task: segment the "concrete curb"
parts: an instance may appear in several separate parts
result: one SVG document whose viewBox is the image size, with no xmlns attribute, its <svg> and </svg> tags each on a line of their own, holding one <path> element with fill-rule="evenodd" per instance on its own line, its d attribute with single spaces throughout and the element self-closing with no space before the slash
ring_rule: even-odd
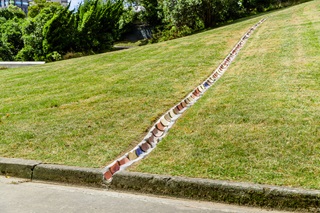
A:
<svg viewBox="0 0 320 213">
<path fill-rule="evenodd" d="M 320 190 L 306 190 L 295 188 L 283 187 L 255 184 L 203 179 L 175 177 L 121 171 L 113 176 L 113 179 L 110 184 L 110 188 L 116 190 L 122 190 L 170 196 L 185 198 L 189 198 L 201 200 L 222 202 L 226 203 L 278 209 L 283 210 L 311 212 L 320 212 Z"/>
<path fill-rule="evenodd" d="M 12 176 L 34 180 L 39 180 L 64 183 L 79 185 L 83 185 L 93 187 L 106 187 L 104 183 L 103 175 L 101 169 L 89 168 L 77 167 L 60 165 L 46 164 L 42 164 L 42 162 L 38 161 L 20 159 L 6 158 L 0 158 L 0 175 Z"/>
<path fill-rule="evenodd" d="M 65 183 L 90 186 L 97 187 L 103 187 L 103 175 L 100 169 L 91 168 L 87 168 L 68 166 L 48 164 L 40 164 L 35 167 L 33 171 L 33 175 L 32 180 L 38 180 L 51 181 Z"/>
<path fill-rule="evenodd" d="M 35 166 L 41 163 L 40 161 L 26 160 L 22 159 L 6 158 L 1 158 L 0 156 L 0 174 L 2 175 L 13 176 L 23 178 L 31 179 L 32 177 L 32 172 Z"/>
<path fill-rule="evenodd" d="M 104 188 L 107 187 L 114 190 L 134 191 L 135 192 L 171 196 L 176 197 L 219 202 L 267 208 L 273 208 L 283 210 L 310 212 L 320 212 L 320 190 L 306 190 L 297 188 L 281 187 L 266 185 L 234 182 L 204 179 L 175 177 L 122 171 L 114 175 L 112 181 L 106 184 L 103 178 L 103 174 L 101 169 L 77 167 L 51 164 L 43 164 L 39 161 L 19 159 L 5 158 L 0 158 L 0 175 L 12 176 L 34 180 L 38 180 L 63 183 L 85 186 Z"/>
</svg>

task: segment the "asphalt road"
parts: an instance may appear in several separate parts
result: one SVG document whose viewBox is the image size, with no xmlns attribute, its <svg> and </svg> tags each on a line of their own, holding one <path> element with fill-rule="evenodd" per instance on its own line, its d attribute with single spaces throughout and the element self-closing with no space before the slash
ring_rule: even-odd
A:
<svg viewBox="0 0 320 213">
<path fill-rule="evenodd" d="M 59 185 L 37 182 L 31 182 L 21 179 L 0 176 L 0 213 L 59 213 L 61 212 L 66 213 L 73 212 L 77 213 L 88 212 L 92 213 L 97 212 L 101 213 L 105 212 L 112 213 L 147 213 L 151 212 L 160 213 L 177 213 L 181 212 L 186 213 L 201 213 L 205 212 L 216 213 L 251 213 L 255 212 L 264 213 L 274 213 L 278 211 L 269 211 L 258 209 L 241 207 L 237 206 L 205 202 L 168 198 L 145 195 L 122 193 L 100 189 L 84 188 L 71 186 Z"/>
</svg>

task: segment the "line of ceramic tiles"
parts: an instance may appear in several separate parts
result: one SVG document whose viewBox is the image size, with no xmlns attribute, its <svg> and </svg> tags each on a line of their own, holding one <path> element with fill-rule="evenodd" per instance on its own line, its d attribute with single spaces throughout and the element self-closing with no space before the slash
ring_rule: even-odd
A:
<svg viewBox="0 0 320 213">
<path fill-rule="evenodd" d="M 172 108 L 161 117 L 150 130 L 143 140 L 133 149 L 131 151 L 104 168 L 102 171 L 106 180 L 111 180 L 113 175 L 117 172 L 123 170 L 135 162 L 142 159 L 152 151 L 161 140 L 168 132 L 168 131 L 185 110 L 191 106 L 203 95 L 205 91 L 213 85 L 224 73 L 235 58 L 240 50 L 243 46 L 251 34 L 259 25 L 263 23 L 267 19 L 263 19 L 249 29 L 215 71 L 201 84 L 194 90 L 183 100 L 177 105 Z"/>
</svg>

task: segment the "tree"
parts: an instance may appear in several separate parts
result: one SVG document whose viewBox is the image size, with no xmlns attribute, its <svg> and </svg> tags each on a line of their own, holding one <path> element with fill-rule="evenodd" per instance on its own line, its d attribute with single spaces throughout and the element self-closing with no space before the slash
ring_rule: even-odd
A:
<svg viewBox="0 0 320 213">
<path fill-rule="evenodd" d="M 192 29 L 198 29 L 203 27 L 202 21 L 199 17 L 200 8 L 202 4 L 202 0 L 164 0 L 161 5 L 164 15 L 164 19 L 165 23 L 170 24 L 170 23 L 176 27 L 179 28 L 186 26 Z"/>
<path fill-rule="evenodd" d="M 71 50 L 73 46 L 75 36 L 75 21 L 74 17 L 72 13 L 67 6 L 64 10 L 59 11 L 48 21 L 44 25 L 42 34 L 44 38 L 42 44 L 43 48 L 43 52 L 47 60 L 53 61 L 59 59 L 59 54 L 60 56 Z"/>
<path fill-rule="evenodd" d="M 33 18 L 29 17 L 22 27 L 23 35 L 22 37 L 24 42 L 24 48 L 18 53 L 17 58 L 21 60 L 46 60 L 46 54 L 43 48 L 43 43 L 44 39 L 43 33 L 43 29 L 45 25 L 49 20 L 53 18 L 54 15 L 60 11 L 64 10 L 64 7 L 58 4 L 50 4 L 41 10 L 39 14 L 34 17 Z"/>
<path fill-rule="evenodd" d="M 163 15 L 162 11 L 158 2 L 158 0 L 141 0 L 140 3 L 145 9 L 145 10 L 142 15 L 142 20 L 146 22 L 148 24 L 154 27 L 158 26 L 162 24 L 162 19 L 160 18 L 164 16 Z"/>
<path fill-rule="evenodd" d="M 0 17 L 2 17 L 6 19 L 6 20 L 10 20 L 16 18 L 20 19 L 24 19 L 25 18 L 25 14 L 19 7 L 12 5 L 10 5 L 6 8 L 0 9 Z"/>
<path fill-rule="evenodd" d="M 247 14 L 248 14 L 252 11 L 254 10 L 256 5 L 255 4 L 255 0 L 242 0 L 242 4 L 244 8 L 245 9 Z"/>
<path fill-rule="evenodd" d="M 77 28 L 77 34 L 75 42 L 77 51 L 86 51 L 90 50 L 95 51 L 100 51 L 107 50 L 111 48 L 114 42 L 119 36 L 120 33 L 119 28 L 119 22 L 121 17 L 123 13 L 123 1 L 119 0 L 113 2 L 109 0 L 105 2 L 101 0 L 85 0 L 83 4 L 79 6 L 76 15 L 75 20 L 75 24 Z"/>
<path fill-rule="evenodd" d="M 8 47 L 0 40 L 0 61 L 12 61 L 13 59 L 13 57 Z"/>
<path fill-rule="evenodd" d="M 10 60 L 13 60 L 17 54 L 23 47 L 24 46 L 22 38 L 22 32 L 20 28 L 21 25 L 23 21 L 16 18 L 15 18 L 5 22 L 5 23 L 1 25 L 1 38 L 2 44 L 7 47 L 8 51 L 9 54 L 10 52 L 11 58 Z"/>
<path fill-rule="evenodd" d="M 21 26 L 25 20 L 25 15 L 23 11 L 19 8 L 15 6 L 11 5 L 8 6 L 10 7 L 3 9 L 0 10 L 0 60 L 6 60 L 10 61 L 14 60 L 17 53 L 22 49 L 24 44 L 23 45 Z"/>
<path fill-rule="evenodd" d="M 39 9 L 35 9 L 31 16 L 36 15 L 33 17 L 29 17 L 23 28 L 23 34 L 24 48 L 18 54 L 17 58 L 24 60 L 41 60 L 52 61 L 61 59 L 62 56 L 68 52 L 98 52 L 107 50 L 111 48 L 114 42 L 119 35 L 119 21 L 123 11 L 123 2 L 120 0 L 85 0 L 83 4 L 79 6 L 76 12 L 72 11 L 57 4 L 49 3 Z M 42 0 L 37 1 L 41 3 Z"/>
<path fill-rule="evenodd" d="M 28 17 L 33 18 L 38 15 L 41 11 L 43 9 L 49 7 L 53 4 L 53 5 L 58 6 L 61 4 L 57 2 L 53 2 L 45 0 L 35 0 L 30 2 L 30 6 L 28 8 Z"/>
</svg>

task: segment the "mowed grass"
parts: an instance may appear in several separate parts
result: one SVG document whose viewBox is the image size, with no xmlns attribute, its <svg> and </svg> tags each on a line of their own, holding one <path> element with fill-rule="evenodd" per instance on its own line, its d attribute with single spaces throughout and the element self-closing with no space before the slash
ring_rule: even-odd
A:
<svg viewBox="0 0 320 213">
<path fill-rule="evenodd" d="M 204 96 L 179 119 L 168 135 L 158 146 L 153 153 L 129 170 L 148 173 L 236 181 L 320 189 L 320 39 L 320 1 L 313 1 L 279 11 L 270 13 L 267 21 L 257 29 L 223 77 L 211 88 L 206 92 Z"/>
<path fill-rule="evenodd" d="M 0 70 L 0 157 L 20 158 L 40 160 L 46 163 L 50 163 L 91 167 L 103 167 L 134 147 L 141 141 L 152 124 L 166 111 L 183 98 L 196 86 L 205 79 L 227 54 L 233 46 L 249 27 L 255 23 L 261 18 L 255 18 L 246 21 L 176 40 L 120 51 L 74 59 L 34 67 Z"/>
</svg>

